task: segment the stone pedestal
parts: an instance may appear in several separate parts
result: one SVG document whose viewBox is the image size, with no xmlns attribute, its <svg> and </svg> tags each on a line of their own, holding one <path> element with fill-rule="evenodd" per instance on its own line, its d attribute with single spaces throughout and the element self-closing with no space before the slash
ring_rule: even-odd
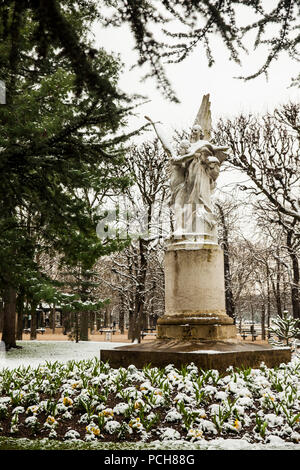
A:
<svg viewBox="0 0 300 470">
<path fill-rule="evenodd" d="M 231 318 L 226 314 L 225 304 L 224 270 L 223 251 L 218 244 L 203 244 L 191 242 L 169 244 L 165 256 L 165 315 L 158 322 L 158 339 L 163 339 L 214 341 L 234 340 L 236 336 L 236 329 Z"/>
<path fill-rule="evenodd" d="M 108 361 L 112 367 L 127 367 L 133 363 L 138 369 L 150 364 L 153 367 L 164 367 L 169 364 L 173 364 L 178 368 L 192 362 L 201 370 L 216 369 L 224 374 L 229 366 L 241 368 L 258 367 L 263 362 L 269 367 L 277 367 L 283 362 L 289 362 L 291 358 L 291 348 L 273 348 L 269 345 L 252 344 L 237 341 L 236 329 L 231 318 L 226 315 L 225 308 L 225 300 L 223 252 L 216 243 L 197 243 L 184 241 L 180 243 L 169 244 L 165 257 L 165 314 L 158 322 L 158 335 L 155 341 L 142 344 L 125 345 L 114 349 L 100 349 L 100 359 L 104 362 Z"/>
</svg>

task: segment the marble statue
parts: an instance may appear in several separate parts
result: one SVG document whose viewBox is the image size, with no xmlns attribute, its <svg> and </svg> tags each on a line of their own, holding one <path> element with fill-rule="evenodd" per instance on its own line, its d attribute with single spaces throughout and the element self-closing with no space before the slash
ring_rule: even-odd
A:
<svg viewBox="0 0 300 470">
<path fill-rule="evenodd" d="M 173 238 L 199 242 L 207 241 L 216 243 L 216 221 L 212 209 L 212 196 L 220 170 L 220 166 L 227 157 L 229 148 L 215 145 L 211 142 L 211 113 L 209 95 L 204 95 L 201 105 L 191 132 L 189 140 L 185 139 L 180 142 L 178 153 L 174 152 L 169 142 L 164 135 L 163 130 L 159 125 L 146 116 L 145 117 L 152 125 L 165 150 L 170 155 L 170 187 L 171 197 L 170 204 L 174 208 L 175 222 L 175 229 L 173 233 Z"/>
</svg>

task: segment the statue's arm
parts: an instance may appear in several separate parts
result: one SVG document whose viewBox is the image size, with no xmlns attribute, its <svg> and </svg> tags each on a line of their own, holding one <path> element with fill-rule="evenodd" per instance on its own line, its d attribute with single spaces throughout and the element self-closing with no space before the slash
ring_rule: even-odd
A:
<svg viewBox="0 0 300 470">
<path fill-rule="evenodd" d="M 217 146 L 213 146 L 213 150 L 216 151 L 220 151 L 225 152 L 231 149 L 230 148 L 230 147 Z"/>
<path fill-rule="evenodd" d="M 196 152 L 192 151 L 188 153 L 181 156 L 174 156 L 172 159 L 172 163 L 176 164 L 183 163 L 184 163 L 189 160 L 193 158 L 195 153 Z"/>
<path fill-rule="evenodd" d="M 165 136 L 161 129 L 157 126 L 157 123 L 153 122 L 151 118 L 147 116 L 145 116 L 145 120 L 146 118 L 152 125 L 155 131 L 157 136 L 162 144 L 165 150 L 169 155 L 169 156 L 173 158 L 174 157 L 172 148 L 168 140 Z"/>
</svg>

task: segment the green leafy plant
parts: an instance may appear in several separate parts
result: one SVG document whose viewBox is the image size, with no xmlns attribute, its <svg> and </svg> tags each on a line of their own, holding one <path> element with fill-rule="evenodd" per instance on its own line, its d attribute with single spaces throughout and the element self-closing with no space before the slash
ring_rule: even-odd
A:
<svg viewBox="0 0 300 470">
<path fill-rule="evenodd" d="M 148 432 L 159 422 L 161 418 L 159 413 L 155 413 L 153 417 L 150 420 L 145 414 L 145 410 L 143 406 L 139 411 L 138 415 L 140 419 L 140 421 L 144 428 L 145 428 L 146 432 Z"/>
<path fill-rule="evenodd" d="M 130 433 L 130 429 L 129 425 L 125 422 L 122 422 L 119 428 L 117 428 L 116 433 L 118 439 L 122 440 L 126 440 L 128 437 Z"/>
<path fill-rule="evenodd" d="M 281 403 L 280 406 L 286 418 L 288 425 L 292 428 L 300 422 L 300 412 L 298 413 L 294 413 L 296 412 L 292 409 L 285 406 L 283 405 L 285 404 Z"/>
<path fill-rule="evenodd" d="M 57 401 L 56 401 L 49 399 L 48 399 L 44 407 L 45 412 L 49 415 L 53 416 L 54 418 L 57 414 Z"/>
<path fill-rule="evenodd" d="M 92 404 L 91 400 L 90 399 L 86 399 L 80 398 L 79 399 L 77 403 L 77 409 L 85 411 L 88 417 L 88 420 L 91 420 L 92 414 L 93 416 L 95 412 L 95 408 Z"/>
<path fill-rule="evenodd" d="M 226 402 L 222 402 L 224 403 L 218 407 L 218 412 L 213 414 L 212 416 L 212 420 L 216 427 L 219 433 L 221 433 L 223 428 L 224 423 L 227 422 L 232 415 L 236 417 L 237 418 L 238 416 L 235 411 L 234 407 L 236 400 L 231 401 L 229 397 Z"/>
<path fill-rule="evenodd" d="M 263 420 L 256 414 L 255 421 L 256 422 L 255 429 L 260 435 L 263 438 L 265 438 L 267 427 L 267 422 Z"/>
<path fill-rule="evenodd" d="M 199 415 L 199 412 L 190 410 L 190 408 L 186 408 L 183 402 L 181 401 L 179 401 L 177 405 L 178 409 L 182 416 L 184 426 L 186 430 L 189 430 L 192 426 L 195 420 Z"/>
</svg>

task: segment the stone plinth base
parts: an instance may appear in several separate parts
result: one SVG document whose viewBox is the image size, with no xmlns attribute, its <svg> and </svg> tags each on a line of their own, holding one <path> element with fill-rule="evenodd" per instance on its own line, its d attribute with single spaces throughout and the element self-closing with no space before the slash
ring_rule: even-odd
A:
<svg viewBox="0 0 300 470">
<path fill-rule="evenodd" d="M 100 360 L 107 362 L 114 368 L 122 367 L 127 367 L 132 364 L 140 369 L 149 364 L 154 367 L 164 367 L 170 364 L 174 364 L 178 369 L 182 366 L 193 362 L 198 368 L 203 370 L 216 369 L 223 374 L 229 366 L 244 368 L 252 367 L 257 368 L 263 362 L 269 367 L 274 367 L 278 366 L 282 363 L 288 363 L 291 359 L 291 352 L 290 348 L 272 348 L 268 345 L 250 344 L 238 342 L 227 342 L 223 341 L 215 342 L 192 342 L 164 341 L 157 340 L 152 342 L 141 344 L 134 344 L 118 347 L 114 349 L 100 350 Z"/>
<path fill-rule="evenodd" d="M 200 244 L 184 242 L 168 246 L 165 256 L 165 315 L 158 320 L 158 339 L 169 340 L 173 339 L 183 341 L 188 340 L 209 341 L 236 340 L 236 329 L 231 318 L 226 314 L 225 303 L 224 268 L 223 250 L 217 244 Z"/>
<path fill-rule="evenodd" d="M 186 244 L 178 248 L 176 247 L 168 248 L 165 254 L 164 271 L 165 269 L 165 315 L 169 317 L 175 315 L 184 315 L 188 314 L 192 317 L 195 315 L 203 316 L 207 314 L 218 319 L 219 315 L 226 316 L 225 305 L 224 264 L 223 250 L 217 245 L 207 245 L 201 248 L 193 248 L 194 244 Z"/>
<path fill-rule="evenodd" d="M 199 315 L 193 317 L 189 314 L 185 315 L 165 316 L 158 320 L 157 328 L 158 332 L 157 337 L 158 339 L 167 340 L 173 339 L 183 341 L 218 341 L 229 340 L 236 341 L 236 329 L 232 319 L 227 316 L 218 314 L 217 319 L 214 314 L 206 315 L 202 317 Z"/>
</svg>

